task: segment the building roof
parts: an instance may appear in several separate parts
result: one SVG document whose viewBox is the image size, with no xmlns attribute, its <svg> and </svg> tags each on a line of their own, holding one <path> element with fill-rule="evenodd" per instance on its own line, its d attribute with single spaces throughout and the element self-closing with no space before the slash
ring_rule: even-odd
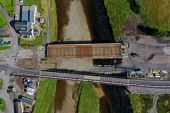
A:
<svg viewBox="0 0 170 113">
<path fill-rule="evenodd" d="M 28 104 L 29 105 L 33 105 L 34 104 L 34 100 L 31 99 L 23 96 L 22 95 L 21 100 L 22 102 Z"/>
<path fill-rule="evenodd" d="M 29 6 L 22 6 L 22 16 L 21 20 L 24 21 L 29 21 Z"/>
<path fill-rule="evenodd" d="M 35 20 L 36 10 L 37 10 L 36 6 L 22 6 L 22 10 L 21 13 L 22 11 L 21 16 L 21 21 L 32 22 L 33 24 Z"/>
<path fill-rule="evenodd" d="M 32 27 L 32 23 L 30 22 L 15 22 L 15 26 L 14 24 L 16 31 L 17 31 L 21 34 L 19 35 L 26 36 L 32 36 L 33 34 L 32 29 L 33 31 Z"/>
<path fill-rule="evenodd" d="M 85 58 L 100 59 L 104 59 L 117 58 L 121 58 L 121 44 L 119 43 L 100 43 L 96 44 L 96 43 L 94 44 L 60 44 L 52 45 L 48 45 L 48 58 L 66 58 Z"/>
<path fill-rule="evenodd" d="M 22 102 L 28 104 L 29 105 L 33 105 L 34 104 L 34 100 L 31 99 L 23 96 L 22 95 L 21 100 Z"/>
</svg>

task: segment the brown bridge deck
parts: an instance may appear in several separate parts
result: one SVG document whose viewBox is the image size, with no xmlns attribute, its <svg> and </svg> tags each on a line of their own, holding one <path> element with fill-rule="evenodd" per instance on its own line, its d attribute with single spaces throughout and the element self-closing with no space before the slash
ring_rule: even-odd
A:
<svg viewBox="0 0 170 113">
<path fill-rule="evenodd" d="M 84 58 L 101 59 L 106 59 L 117 58 L 121 58 L 121 44 L 119 43 L 99 43 L 97 44 L 60 44 L 52 45 L 48 45 L 47 49 L 48 53 L 47 52 L 47 57 L 51 59 L 52 58 L 56 59 L 61 58 Z"/>
</svg>

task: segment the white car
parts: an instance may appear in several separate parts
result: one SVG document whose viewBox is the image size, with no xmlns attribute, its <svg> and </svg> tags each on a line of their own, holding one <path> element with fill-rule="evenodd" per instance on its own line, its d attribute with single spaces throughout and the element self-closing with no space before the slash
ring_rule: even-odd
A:
<svg viewBox="0 0 170 113">
<path fill-rule="evenodd" d="M 23 3 L 23 0 L 19 0 L 19 2 Z"/>
</svg>

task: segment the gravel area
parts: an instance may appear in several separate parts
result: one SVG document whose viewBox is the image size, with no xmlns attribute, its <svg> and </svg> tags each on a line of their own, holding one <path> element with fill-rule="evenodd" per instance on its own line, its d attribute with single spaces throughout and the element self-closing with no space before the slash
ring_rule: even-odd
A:
<svg viewBox="0 0 170 113">
<path fill-rule="evenodd" d="M 129 48 L 127 50 L 126 54 L 130 55 L 129 56 L 129 57 L 123 59 L 123 62 L 122 66 L 131 67 L 141 68 L 146 72 L 147 72 L 149 68 L 165 70 L 169 71 L 170 69 L 170 57 L 169 50 L 166 49 L 169 48 L 170 48 L 170 43 L 161 43 L 156 40 L 156 38 L 150 36 L 146 36 L 140 35 L 142 36 L 127 36 L 124 40 L 129 43 Z M 133 57 L 129 54 L 133 53 L 131 52 L 136 53 L 140 56 L 138 57 Z"/>
</svg>

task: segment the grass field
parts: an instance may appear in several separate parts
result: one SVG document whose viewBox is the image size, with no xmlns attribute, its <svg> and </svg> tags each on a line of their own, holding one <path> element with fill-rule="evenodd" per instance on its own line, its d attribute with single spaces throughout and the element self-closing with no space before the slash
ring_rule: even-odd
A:
<svg viewBox="0 0 170 113">
<path fill-rule="evenodd" d="M 11 47 L 12 46 L 0 46 L 0 51 L 3 50 L 5 50 Z"/>
<path fill-rule="evenodd" d="M 19 38 L 19 45 L 24 46 L 38 46 L 43 44 L 43 40 L 44 40 L 41 34 L 40 36 L 38 36 L 34 39 L 26 39 L 22 37 Z"/>
<path fill-rule="evenodd" d="M 22 4 L 27 5 L 36 5 L 38 7 L 38 11 L 41 12 L 43 12 L 43 9 L 41 5 L 41 0 L 22 0 L 25 2 Z"/>
<path fill-rule="evenodd" d="M 115 40 L 116 41 L 118 41 L 118 38 L 120 31 L 121 28 L 123 23 L 124 23 L 125 19 L 133 13 L 131 12 L 129 2 L 128 4 L 127 0 L 104 0 L 104 3 L 107 10 L 107 13 L 109 17 L 110 23 L 112 27 L 113 33 Z"/>
<path fill-rule="evenodd" d="M 150 95 L 145 94 L 147 95 L 130 94 L 127 96 L 129 96 L 133 111 L 133 113 L 148 113 L 148 110 L 152 107 L 153 101 L 152 96 Z"/>
<path fill-rule="evenodd" d="M 139 0 L 140 10 L 140 12 L 145 21 L 149 27 L 158 29 L 161 33 L 162 32 L 170 31 L 170 1 L 168 0 Z"/>
<path fill-rule="evenodd" d="M 4 111 L 5 109 L 5 102 L 1 97 L 0 99 L 0 111 Z"/>
<path fill-rule="evenodd" d="M 80 96 L 78 109 L 78 113 L 99 113 L 99 102 L 98 98 L 96 94 L 94 85 L 90 83 L 82 83 L 80 87 L 82 87 L 82 90 Z"/>
<path fill-rule="evenodd" d="M 11 16 L 14 16 L 15 6 L 15 0 L 0 0 L 0 3 L 8 13 L 10 17 Z"/>
<path fill-rule="evenodd" d="M 2 88 L 3 84 L 3 82 L 1 78 L 0 80 L 0 90 Z"/>
<path fill-rule="evenodd" d="M 170 113 L 170 95 L 168 94 L 164 94 L 166 95 L 160 95 L 157 105 L 158 111 L 158 113 Z"/>
<path fill-rule="evenodd" d="M 51 13 L 50 22 L 50 28 L 51 26 L 50 31 L 51 29 L 50 36 L 50 41 L 53 42 L 57 40 L 57 33 L 58 29 L 57 31 L 58 27 L 57 17 L 56 4 L 55 0 L 50 0 L 50 15 Z"/>
<path fill-rule="evenodd" d="M 7 25 L 7 21 L 5 17 L 4 16 L 4 15 L 0 9 L 0 28 L 6 27 Z"/>
<path fill-rule="evenodd" d="M 44 79 L 40 81 L 40 83 L 37 95 L 36 96 L 37 101 L 36 102 L 33 112 L 34 113 L 50 113 L 49 110 L 50 112 L 53 106 L 55 94 L 56 88 L 56 83 L 57 81 L 53 79 Z"/>
</svg>

